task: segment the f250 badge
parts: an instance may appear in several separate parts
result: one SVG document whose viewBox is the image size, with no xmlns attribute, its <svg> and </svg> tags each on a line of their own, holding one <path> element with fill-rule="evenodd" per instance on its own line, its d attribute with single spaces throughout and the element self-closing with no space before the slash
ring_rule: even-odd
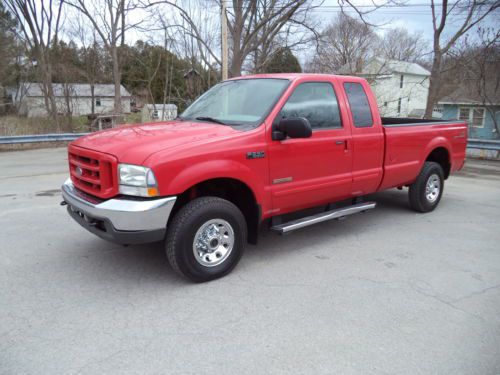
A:
<svg viewBox="0 0 500 375">
<path fill-rule="evenodd" d="M 256 151 L 252 152 L 247 152 L 246 156 L 248 160 L 249 159 L 254 159 L 261 158 L 265 158 L 265 152 L 263 151 Z"/>
</svg>

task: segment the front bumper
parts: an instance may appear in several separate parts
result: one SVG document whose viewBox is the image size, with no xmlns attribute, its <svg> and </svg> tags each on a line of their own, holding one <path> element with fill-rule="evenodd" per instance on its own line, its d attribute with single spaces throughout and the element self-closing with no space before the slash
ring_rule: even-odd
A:
<svg viewBox="0 0 500 375">
<path fill-rule="evenodd" d="M 104 239 L 121 244 L 132 244 L 153 242 L 163 240 L 166 232 L 166 225 L 176 200 L 176 196 L 153 199 L 145 199 L 130 197 L 126 197 L 104 200 L 93 197 L 75 188 L 75 187 L 69 178 L 62 186 L 62 196 L 67 205 L 69 215 L 82 226 L 94 234 Z"/>
</svg>

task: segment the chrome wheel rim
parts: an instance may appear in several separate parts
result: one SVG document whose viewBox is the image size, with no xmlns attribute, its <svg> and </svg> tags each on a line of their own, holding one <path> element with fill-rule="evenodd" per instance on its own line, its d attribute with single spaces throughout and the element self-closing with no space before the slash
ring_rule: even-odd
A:
<svg viewBox="0 0 500 375">
<path fill-rule="evenodd" d="M 204 223 L 197 231 L 194 237 L 193 248 L 194 257 L 198 263 L 206 267 L 213 267 L 222 263 L 227 259 L 234 247 L 234 231 L 231 225 L 226 221 L 222 219 L 213 219 Z"/>
<path fill-rule="evenodd" d="M 428 201 L 432 203 L 436 201 L 439 196 L 440 191 L 441 187 L 441 182 L 439 176 L 436 174 L 432 174 L 428 179 L 426 185 L 426 197 Z"/>
</svg>

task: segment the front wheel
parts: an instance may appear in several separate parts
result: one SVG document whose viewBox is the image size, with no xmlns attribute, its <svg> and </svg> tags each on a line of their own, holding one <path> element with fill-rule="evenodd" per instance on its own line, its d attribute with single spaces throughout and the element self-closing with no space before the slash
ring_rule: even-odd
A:
<svg viewBox="0 0 500 375">
<path fill-rule="evenodd" d="M 432 162 L 425 162 L 423 167 L 419 175 L 414 183 L 410 185 L 409 192 L 409 199 L 411 208 L 416 211 L 421 212 L 430 212 L 436 208 L 442 196 L 444 185 L 444 175 L 442 167 L 438 163 Z"/>
<path fill-rule="evenodd" d="M 242 256 L 246 240 L 247 230 L 245 218 L 241 212 L 232 202 L 216 197 L 202 197 L 193 200 L 180 209 L 167 229 L 166 250 L 168 260 L 174 270 L 178 273 L 185 276 L 194 281 L 199 282 L 207 281 L 224 276 L 234 268 Z"/>
</svg>

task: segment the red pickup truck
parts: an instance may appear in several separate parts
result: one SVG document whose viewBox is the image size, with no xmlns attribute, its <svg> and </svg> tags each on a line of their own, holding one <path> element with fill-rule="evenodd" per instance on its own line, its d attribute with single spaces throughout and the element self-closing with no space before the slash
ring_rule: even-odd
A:
<svg viewBox="0 0 500 375">
<path fill-rule="evenodd" d="M 268 74 L 235 78 L 218 84 L 201 96 L 174 121 L 126 126 L 94 133 L 72 142 L 68 148 L 70 177 L 62 186 L 63 204 L 67 204 L 69 214 L 83 227 L 102 238 L 123 244 L 145 243 L 164 240 L 168 259 L 174 270 L 195 281 L 205 281 L 226 275 L 238 263 L 247 242 L 256 243 L 259 229 L 263 224 L 280 233 L 285 233 L 316 223 L 372 209 L 376 203 L 363 201 L 362 196 L 386 189 L 408 187 L 410 207 L 419 212 L 433 211 L 441 199 L 445 179 L 464 165 L 468 129 L 465 122 L 390 118 L 380 118 L 376 100 L 367 82 L 357 77 L 307 74 Z"/>
</svg>

